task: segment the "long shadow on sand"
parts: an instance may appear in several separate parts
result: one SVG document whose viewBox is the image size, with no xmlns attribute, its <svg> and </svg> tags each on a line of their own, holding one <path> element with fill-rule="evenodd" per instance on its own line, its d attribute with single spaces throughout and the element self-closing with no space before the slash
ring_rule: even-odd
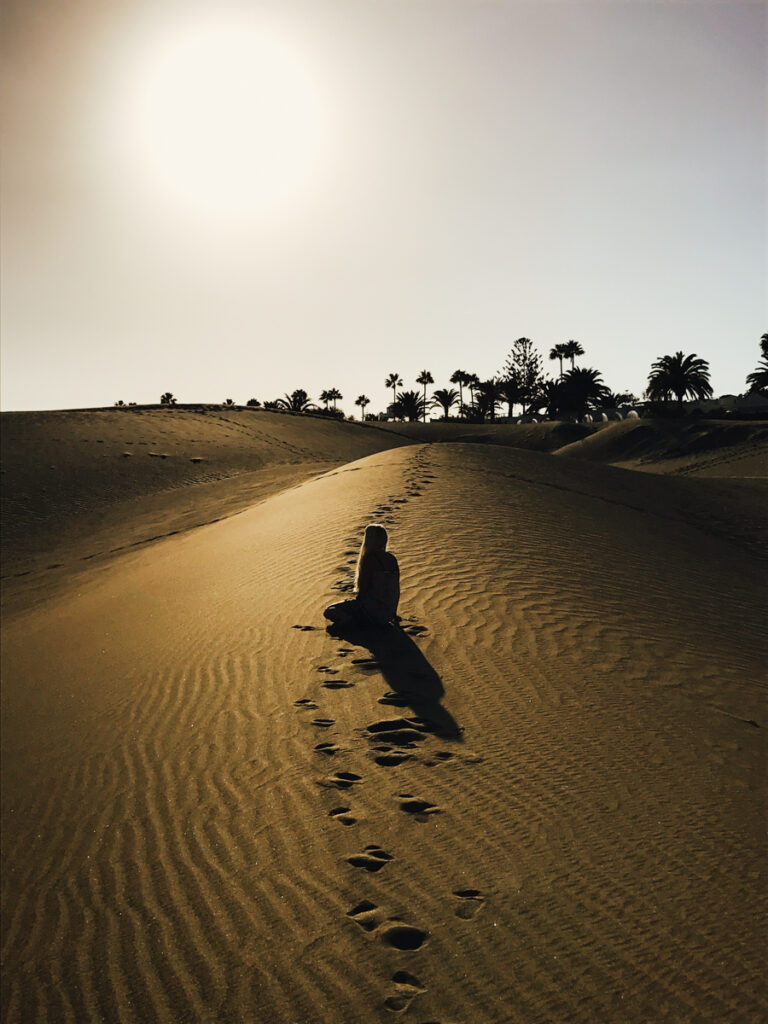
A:
<svg viewBox="0 0 768 1024">
<path fill-rule="evenodd" d="M 461 741 L 462 731 L 455 719 L 440 703 L 445 691 L 440 676 L 411 638 L 398 625 L 374 628 L 355 625 L 340 626 L 333 624 L 326 629 L 329 635 L 369 651 L 378 670 L 397 698 L 391 702 L 397 706 L 409 706 L 416 715 L 428 721 L 433 732 L 440 737 Z"/>
</svg>

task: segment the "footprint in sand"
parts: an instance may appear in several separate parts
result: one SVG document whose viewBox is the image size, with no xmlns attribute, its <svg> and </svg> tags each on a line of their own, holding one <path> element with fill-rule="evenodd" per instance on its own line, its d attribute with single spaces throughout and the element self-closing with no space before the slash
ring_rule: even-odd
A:
<svg viewBox="0 0 768 1024">
<path fill-rule="evenodd" d="M 345 680 L 327 680 L 321 684 L 324 688 L 331 689 L 340 689 L 353 687 L 356 684 Z"/>
<path fill-rule="evenodd" d="M 402 951 L 414 951 L 421 948 L 428 941 L 429 933 L 419 928 L 407 924 L 397 919 L 390 919 L 379 929 L 378 936 L 384 944 Z"/>
<path fill-rule="evenodd" d="M 324 674 L 338 674 L 338 670 L 325 665 L 320 665 L 322 666 L 317 667 L 316 672 Z"/>
<path fill-rule="evenodd" d="M 397 707 L 406 707 L 411 705 L 416 699 L 414 695 L 410 695 L 406 693 L 398 693 L 394 691 L 389 691 L 381 698 L 379 698 L 378 703 L 384 705 L 389 705 Z"/>
<path fill-rule="evenodd" d="M 297 629 L 303 631 L 313 631 L 317 629 L 317 627 L 311 625 L 307 625 L 295 624 L 290 628 Z"/>
<path fill-rule="evenodd" d="M 475 889 L 461 889 L 453 892 L 453 895 L 460 901 L 458 906 L 456 906 L 454 912 L 456 916 L 464 920 L 468 920 L 473 918 L 477 914 L 485 900 L 484 894 Z"/>
<path fill-rule="evenodd" d="M 440 808 L 428 801 L 416 798 L 411 794 L 402 792 L 399 796 L 400 802 L 399 806 L 402 811 L 408 814 L 418 821 L 424 821 L 428 820 L 428 816 L 440 813 Z"/>
<path fill-rule="evenodd" d="M 387 767 L 394 767 L 406 761 L 414 759 L 414 754 L 408 751 L 402 750 L 398 750 L 387 747 L 376 747 L 374 750 L 374 755 L 373 759 L 376 764 Z"/>
<path fill-rule="evenodd" d="M 335 724 L 335 720 L 328 718 L 317 718 L 312 721 L 312 725 L 316 727 L 324 729 L 329 728 Z"/>
<path fill-rule="evenodd" d="M 380 667 L 378 662 L 372 658 L 358 658 L 352 659 L 352 663 L 365 671 L 375 671 Z"/>
<path fill-rule="evenodd" d="M 375 904 L 368 900 L 363 900 L 347 912 L 347 916 L 354 921 L 360 928 L 369 933 L 376 933 L 376 937 L 389 947 L 404 951 L 413 951 L 419 949 L 428 941 L 429 935 L 428 931 L 410 925 L 396 918 L 388 918 L 382 922 L 383 915 L 381 909 Z"/>
<path fill-rule="evenodd" d="M 363 900 L 347 912 L 347 916 L 353 920 L 366 932 L 372 932 L 377 928 L 380 922 L 380 917 L 379 908 L 373 903 L 367 900 Z"/>
<path fill-rule="evenodd" d="M 425 759 L 423 763 L 427 767 L 433 767 L 455 760 L 455 756 L 452 752 L 446 751 L 436 751 L 429 759 Z"/>
<path fill-rule="evenodd" d="M 425 740 L 428 732 L 432 731 L 425 719 L 413 717 L 382 720 L 371 724 L 364 729 L 370 740 L 380 743 L 401 746 L 412 746 Z"/>
<path fill-rule="evenodd" d="M 395 858 L 375 844 L 366 846 L 363 852 L 346 858 L 347 863 L 355 867 L 363 869 L 369 872 L 377 872 L 383 868 L 388 862 Z"/>
<path fill-rule="evenodd" d="M 337 744 L 328 742 L 317 744 L 314 749 L 316 752 L 328 756 L 334 756 L 340 748 Z"/>
<path fill-rule="evenodd" d="M 346 826 L 351 826 L 356 824 L 357 820 L 354 816 L 350 814 L 350 807 L 341 806 L 332 809 L 328 816 Z"/>
<path fill-rule="evenodd" d="M 415 997 L 426 991 L 419 979 L 407 971 L 399 970 L 392 977 L 394 991 L 385 999 L 384 1006 L 389 1012 L 400 1013 L 408 1009 Z"/>
<path fill-rule="evenodd" d="M 318 780 L 318 784 L 327 788 L 334 788 L 344 790 L 362 782 L 362 777 L 352 772 L 340 771 L 332 775 L 328 776 L 321 780 Z"/>
<path fill-rule="evenodd" d="M 301 710 L 313 710 L 318 708 L 317 703 L 312 700 L 308 698 L 305 698 L 294 701 L 294 706 Z"/>
</svg>

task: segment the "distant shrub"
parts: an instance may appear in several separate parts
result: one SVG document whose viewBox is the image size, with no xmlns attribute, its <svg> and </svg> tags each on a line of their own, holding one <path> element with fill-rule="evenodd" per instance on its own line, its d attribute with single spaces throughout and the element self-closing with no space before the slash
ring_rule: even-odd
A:
<svg viewBox="0 0 768 1024">
<path fill-rule="evenodd" d="M 234 399 L 228 398 L 221 404 L 226 407 L 231 407 L 235 405 L 235 404 L 233 400 Z"/>
<path fill-rule="evenodd" d="M 249 407 L 253 407 L 257 408 L 261 406 L 261 404 L 258 399 L 252 398 L 247 401 L 246 405 Z"/>
<path fill-rule="evenodd" d="M 177 404 L 177 400 L 171 392 L 165 392 L 161 397 L 160 401 L 161 405 L 171 406 Z"/>
</svg>

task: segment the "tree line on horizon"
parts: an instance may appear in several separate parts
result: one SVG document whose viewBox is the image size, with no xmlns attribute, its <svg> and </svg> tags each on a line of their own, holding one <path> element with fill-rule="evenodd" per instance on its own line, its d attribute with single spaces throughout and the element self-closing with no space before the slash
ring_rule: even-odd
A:
<svg viewBox="0 0 768 1024">
<path fill-rule="evenodd" d="M 542 357 L 529 338 L 521 337 L 513 343 L 503 367 L 496 376 L 483 380 L 475 373 L 456 369 L 448 380 L 456 388 L 436 388 L 428 398 L 427 387 L 435 382 L 430 370 L 423 369 L 414 380 L 422 389 L 397 390 L 405 384 L 399 373 L 390 373 L 383 384 L 392 391 L 392 401 L 386 410 L 389 417 L 408 421 L 425 420 L 428 410 L 440 408 L 446 421 L 456 409 L 458 418 L 468 422 L 494 421 L 499 407 L 506 404 L 508 417 L 513 418 L 515 406 L 520 406 L 522 417 L 538 415 L 543 411 L 550 418 L 582 416 L 603 410 L 624 408 L 638 404 L 639 398 L 630 392 L 614 392 L 606 385 L 598 369 L 576 366 L 576 359 L 585 354 L 584 347 L 576 340 L 556 345 L 549 351 L 549 361 L 558 361 L 558 376 L 545 377 Z M 675 411 L 681 414 L 685 398 L 705 399 L 713 396 L 708 361 L 694 354 L 679 352 L 661 356 L 652 364 L 644 397 L 654 411 L 662 412 L 676 406 Z M 336 404 L 344 398 L 337 387 L 322 391 L 319 397 L 322 407 L 313 402 L 305 389 L 298 388 L 280 398 L 265 402 L 262 408 L 346 418 Z M 747 393 L 768 396 L 768 334 L 763 334 L 759 342 L 761 354 L 758 367 L 746 377 Z M 372 402 L 364 393 L 354 399 L 362 420 L 366 418 L 365 408 Z M 170 391 L 161 395 L 161 405 L 172 406 L 178 402 Z M 250 398 L 247 407 L 262 407 L 258 399 Z M 229 408 L 237 404 L 228 397 L 221 405 Z M 563 369 L 568 359 L 571 367 Z"/>
</svg>

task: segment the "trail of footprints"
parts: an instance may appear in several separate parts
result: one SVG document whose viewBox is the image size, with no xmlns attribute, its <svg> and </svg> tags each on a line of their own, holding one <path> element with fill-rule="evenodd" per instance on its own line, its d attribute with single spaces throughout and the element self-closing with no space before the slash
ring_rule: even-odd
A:
<svg viewBox="0 0 768 1024">
<path fill-rule="evenodd" d="M 437 729 L 428 719 L 413 715 L 383 718 L 362 729 L 362 737 L 367 743 L 371 760 L 378 767 L 391 768 L 416 760 L 421 747 L 436 737 Z M 367 937 L 404 954 L 418 951 L 428 944 L 430 934 L 428 930 L 390 915 L 370 900 L 363 899 L 347 912 L 347 916 Z M 420 495 L 434 477 L 427 472 L 426 449 L 421 449 L 405 474 L 406 497 L 392 496 L 372 509 L 370 520 L 392 526 L 398 508 Z M 382 1006 L 392 1014 L 402 1014 L 427 989 L 418 976 L 400 968 L 392 976 Z M 359 849 L 350 851 L 344 858 L 349 867 L 365 875 L 390 870 L 397 860 L 396 855 L 372 842 Z M 442 809 L 419 795 L 406 791 L 395 794 L 394 806 L 412 822 L 426 823 Z M 344 555 L 348 560 L 336 569 L 342 575 L 331 588 L 343 594 L 352 590 L 359 538 L 367 522 L 360 524 L 358 534 L 347 537 Z M 485 901 L 484 893 L 475 889 L 456 889 L 451 895 L 454 913 L 458 919 L 468 921 L 475 917 Z M 320 788 L 344 793 L 348 801 L 355 787 L 364 784 L 364 777 L 352 771 L 336 770 L 317 779 Z M 374 675 L 380 668 L 374 658 L 355 656 L 355 648 L 340 646 L 336 653 L 342 665 L 345 660 L 358 672 Z M 355 682 L 338 677 L 343 669 L 321 664 L 316 670 L 324 679 L 318 685 L 329 691 L 352 689 Z M 346 829 L 358 825 L 352 803 L 335 804 L 327 812 L 328 817 Z M 379 704 L 397 709 L 409 707 L 414 703 L 413 695 L 388 691 L 378 699 Z M 430 749 L 429 755 L 417 758 L 424 767 L 433 767 L 455 759 L 451 751 Z M 334 758 L 348 750 L 335 741 L 321 741 L 313 747 L 319 757 Z M 307 719 L 312 728 L 320 731 L 331 730 L 336 723 L 332 717 L 319 716 Z M 318 700 L 306 697 L 293 702 L 298 712 L 320 710 Z M 402 627 L 410 636 L 419 636 L 428 630 L 409 619 Z M 296 624 L 293 629 L 310 631 L 318 627 Z"/>
</svg>

